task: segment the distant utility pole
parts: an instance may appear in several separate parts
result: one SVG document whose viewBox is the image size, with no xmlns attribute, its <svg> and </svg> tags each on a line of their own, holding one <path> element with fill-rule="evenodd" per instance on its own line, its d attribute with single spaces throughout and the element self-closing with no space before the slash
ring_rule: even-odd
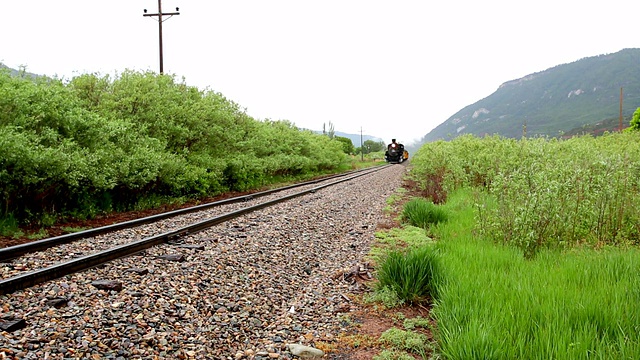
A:
<svg viewBox="0 0 640 360">
<path fill-rule="evenodd" d="M 362 128 L 361 126 L 360 132 L 361 148 L 361 161 L 363 161 L 363 156 L 364 152 L 363 141 Z"/>
<path fill-rule="evenodd" d="M 620 100 L 619 123 L 619 132 L 622 132 L 623 124 L 623 89 L 621 86 L 620 91 Z"/>
<path fill-rule="evenodd" d="M 144 9 L 144 13 L 143 16 L 157 16 L 158 18 L 157 20 L 159 24 L 159 54 L 160 70 L 160 74 L 163 74 L 163 51 L 162 28 L 162 23 L 166 20 L 174 15 L 179 15 L 179 9 L 180 8 L 176 7 L 176 12 L 167 13 L 163 13 L 161 7 L 161 0 L 158 0 L 158 12 L 151 14 L 147 14 L 147 9 Z M 169 16 L 167 19 L 163 20 L 162 16 Z"/>
</svg>

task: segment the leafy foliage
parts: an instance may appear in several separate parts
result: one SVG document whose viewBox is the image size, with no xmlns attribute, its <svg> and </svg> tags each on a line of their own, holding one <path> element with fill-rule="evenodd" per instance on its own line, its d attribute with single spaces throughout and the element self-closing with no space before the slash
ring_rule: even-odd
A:
<svg viewBox="0 0 640 360">
<path fill-rule="evenodd" d="M 369 153 L 378 152 L 384 151 L 386 147 L 385 146 L 384 142 L 380 141 L 369 140 L 365 140 L 363 146 L 365 154 Z"/>
<path fill-rule="evenodd" d="M 640 203 L 640 159 L 634 155 L 640 153 L 640 132 L 610 134 L 596 138 L 586 136 L 564 140 L 539 138 L 516 140 L 497 137 L 478 138 L 463 136 L 449 142 L 440 141 L 423 146 L 413 159 L 412 177 L 428 192 L 450 192 L 463 187 L 474 187 L 493 197 L 493 203 L 478 205 L 478 232 L 493 240 L 518 245 L 529 258 L 543 247 L 567 247 L 583 244 L 598 246 L 605 244 L 640 244 L 640 210 L 634 204 Z"/>
<path fill-rule="evenodd" d="M 355 152 L 355 148 L 351 140 L 346 137 L 336 136 L 335 135 L 334 140 L 338 141 L 343 144 L 343 151 L 347 154 L 354 154 Z"/>
<path fill-rule="evenodd" d="M 634 113 L 632 119 L 630 123 L 630 129 L 636 131 L 640 131 L 640 108 L 638 108 Z"/>
<path fill-rule="evenodd" d="M 20 223 L 43 220 L 45 215 L 90 217 L 105 211 L 133 208 L 149 199 L 211 195 L 230 190 L 245 190 L 263 185 L 282 177 L 301 176 L 335 169 L 345 162 L 342 144 L 326 137 L 299 130 L 287 121 L 257 121 L 248 116 L 240 106 L 216 92 L 191 87 L 169 75 L 159 75 L 149 72 L 126 71 L 116 77 L 82 74 L 65 83 L 57 79 L 12 77 L 7 70 L 0 70 L 0 192 L 2 199 L 0 218 L 11 216 Z"/>
</svg>

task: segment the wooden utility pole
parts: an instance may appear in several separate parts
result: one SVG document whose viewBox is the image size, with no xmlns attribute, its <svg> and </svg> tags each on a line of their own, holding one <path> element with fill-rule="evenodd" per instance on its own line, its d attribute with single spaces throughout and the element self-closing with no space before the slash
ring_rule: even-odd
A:
<svg viewBox="0 0 640 360">
<path fill-rule="evenodd" d="M 159 26 L 159 54 L 160 70 L 160 74 L 163 74 L 163 52 L 162 23 L 166 20 L 174 15 L 179 15 L 179 9 L 180 8 L 176 7 L 176 12 L 166 13 L 162 12 L 161 4 L 161 0 L 158 0 L 158 12 L 153 14 L 147 14 L 147 9 L 144 9 L 144 16 L 158 17 L 157 22 L 158 20 Z M 170 16 L 164 20 L 163 20 L 162 16 Z"/>
<path fill-rule="evenodd" d="M 623 89 L 621 86 L 620 91 L 620 98 L 619 121 L 619 131 L 622 132 L 623 122 Z"/>
<path fill-rule="evenodd" d="M 364 152 L 363 141 L 362 128 L 361 126 L 360 132 L 361 148 L 361 161 L 365 160 L 363 158 Z"/>
</svg>

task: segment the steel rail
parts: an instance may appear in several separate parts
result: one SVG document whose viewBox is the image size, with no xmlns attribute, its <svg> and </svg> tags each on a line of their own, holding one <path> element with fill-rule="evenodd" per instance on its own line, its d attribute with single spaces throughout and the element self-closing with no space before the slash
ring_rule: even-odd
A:
<svg viewBox="0 0 640 360">
<path fill-rule="evenodd" d="M 62 263 L 9 278 L 0 281 L 0 295 L 8 294 L 48 281 L 104 264 L 111 261 L 137 253 L 146 249 L 181 237 L 198 232 L 210 227 L 251 212 L 258 210 L 304 195 L 315 192 L 321 189 L 354 179 L 380 170 L 392 165 L 388 165 L 375 168 L 369 171 L 365 171 L 325 184 L 309 189 L 234 211 L 217 216 L 171 231 L 139 240 L 90 255 L 81 257 Z"/>
<path fill-rule="evenodd" d="M 145 217 L 86 230 L 62 235 L 13 246 L 0 249 L 0 261 L 5 261 L 32 252 L 45 250 L 53 246 L 103 234 L 133 227 L 150 223 L 172 217 L 202 210 L 226 204 L 247 201 L 281 191 L 312 184 L 369 170 L 365 169 L 335 175 L 328 177 L 290 185 L 278 188 L 235 197 L 208 203 L 162 213 Z"/>
</svg>

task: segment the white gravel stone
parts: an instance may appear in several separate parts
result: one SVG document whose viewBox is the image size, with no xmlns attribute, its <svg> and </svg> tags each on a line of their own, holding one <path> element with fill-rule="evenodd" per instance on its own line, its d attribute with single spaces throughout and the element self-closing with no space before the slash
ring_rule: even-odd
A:
<svg viewBox="0 0 640 360">
<path fill-rule="evenodd" d="M 312 347 L 299 344 L 287 344 L 287 347 L 292 354 L 300 357 L 307 358 L 320 357 L 324 356 L 324 352 L 321 350 Z"/>
</svg>

